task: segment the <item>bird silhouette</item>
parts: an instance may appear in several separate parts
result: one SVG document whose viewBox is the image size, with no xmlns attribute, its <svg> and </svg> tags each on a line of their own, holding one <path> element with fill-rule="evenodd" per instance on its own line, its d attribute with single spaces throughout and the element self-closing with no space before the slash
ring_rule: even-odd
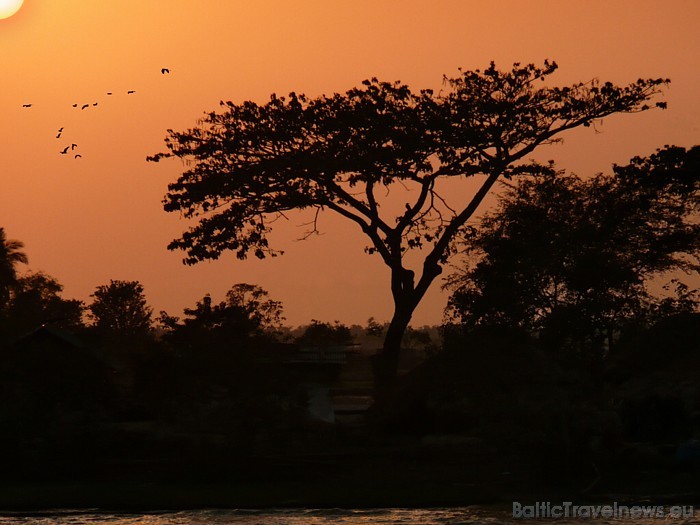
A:
<svg viewBox="0 0 700 525">
<path fill-rule="evenodd" d="M 77 146 L 78 145 L 74 143 L 73 144 L 72 143 L 70 147 L 72 151 L 74 149 L 77 147 Z"/>
<path fill-rule="evenodd" d="M 59 128 L 58 133 L 59 131 L 59 133 L 63 131 L 64 127 L 60 127 L 62 128 Z"/>
<path fill-rule="evenodd" d="M 77 153 L 74 157 L 75 159 L 82 158 L 82 155 L 78 154 Z"/>
<path fill-rule="evenodd" d="M 162 68 L 161 71 L 162 74 L 170 73 L 170 70 L 167 68 Z"/>
<path fill-rule="evenodd" d="M 112 92 L 108 92 L 107 95 L 112 95 Z"/>
<path fill-rule="evenodd" d="M 83 110 L 89 107 L 89 104 L 84 104 L 81 108 L 81 110 Z"/>
<path fill-rule="evenodd" d="M 76 103 L 72 105 L 72 107 L 77 108 L 78 106 L 78 104 Z"/>
<path fill-rule="evenodd" d="M 99 104 L 96 102 L 91 105 L 96 106 Z"/>
<path fill-rule="evenodd" d="M 128 92 L 127 90 L 127 94 L 133 94 L 136 92 L 133 90 L 129 90 Z"/>
<path fill-rule="evenodd" d="M 28 108 L 32 107 L 32 104 L 23 104 L 22 107 L 24 108 Z"/>
<path fill-rule="evenodd" d="M 56 136 L 56 139 L 59 139 L 61 137 L 61 133 L 62 133 L 60 130 Z"/>
<path fill-rule="evenodd" d="M 65 155 L 65 153 L 66 155 L 69 148 L 69 146 L 67 146 L 62 150 L 61 149 L 60 153 Z"/>
</svg>

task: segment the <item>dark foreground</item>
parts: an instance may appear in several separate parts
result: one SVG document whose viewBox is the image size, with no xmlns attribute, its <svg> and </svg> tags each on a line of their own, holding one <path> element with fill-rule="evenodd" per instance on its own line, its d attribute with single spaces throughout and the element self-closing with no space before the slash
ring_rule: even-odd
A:
<svg viewBox="0 0 700 525">
<path fill-rule="evenodd" d="M 681 468 L 670 462 L 664 466 L 613 467 L 601 473 L 540 461 L 536 455 L 516 455 L 463 443 L 414 443 L 399 447 L 379 447 L 361 452 L 328 453 L 240 458 L 208 465 L 174 461 L 147 461 L 94 465 L 91 472 L 83 465 L 55 464 L 45 471 L 12 478 L 6 475 L 0 486 L 0 510 L 31 511 L 52 508 L 98 508 L 132 512 L 162 509 L 233 508 L 400 508 L 459 507 L 471 505 L 509 506 L 513 501 L 573 501 L 579 503 L 618 502 L 700 506 L 700 472 L 694 468 Z"/>
<path fill-rule="evenodd" d="M 700 391 L 696 377 L 700 364 L 700 321 L 695 314 L 656 332 L 651 331 L 602 369 L 550 355 L 523 334 L 475 334 L 460 337 L 380 393 L 362 418 L 325 423 L 310 418 L 311 396 L 301 388 L 308 382 L 335 378 L 326 365 L 296 376 L 281 364 L 214 360 L 198 367 L 184 359 L 175 369 L 149 368 L 119 386 L 108 381 L 113 375 L 88 374 L 59 360 L 50 361 L 67 373 L 58 375 L 41 360 L 19 360 L 13 371 L 0 397 L 0 465 L 0 509 L 25 511 L 50 508 L 91 508 L 129 510 L 217 508 L 339 508 L 460 507 L 471 505 L 509 505 L 514 501 L 643 502 L 700 506 Z M 358 373 L 334 379 L 334 391 L 365 388 Z M 36 363 L 42 363 L 42 373 L 28 373 Z M 45 356 L 61 355 L 48 348 Z"/>
</svg>

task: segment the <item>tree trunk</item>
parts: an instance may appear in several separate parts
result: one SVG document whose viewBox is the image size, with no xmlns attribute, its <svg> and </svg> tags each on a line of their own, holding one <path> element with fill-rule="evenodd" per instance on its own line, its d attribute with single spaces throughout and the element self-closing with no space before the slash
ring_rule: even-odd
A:
<svg viewBox="0 0 700 525">
<path fill-rule="evenodd" d="M 398 368 L 401 350 L 401 345 L 403 337 L 409 324 L 416 306 L 417 305 L 407 298 L 402 301 L 395 304 L 395 309 L 393 317 L 389 325 L 383 344 L 382 351 L 375 356 L 375 378 L 378 389 L 382 389 L 393 381 L 396 375 Z"/>
<path fill-rule="evenodd" d="M 392 293 L 394 301 L 394 313 L 386 334 L 381 352 L 375 356 L 374 371 L 377 390 L 382 391 L 393 382 L 397 374 L 401 351 L 401 343 L 416 308 L 435 279 L 442 271 L 441 266 L 435 261 L 435 257 L 428 257 L 424 263 L 422 275 L 418 283 L 414 283 L 414 275 L 413 271 L 405 269 L 400 266 L 392 271 Z"/>
</svg>

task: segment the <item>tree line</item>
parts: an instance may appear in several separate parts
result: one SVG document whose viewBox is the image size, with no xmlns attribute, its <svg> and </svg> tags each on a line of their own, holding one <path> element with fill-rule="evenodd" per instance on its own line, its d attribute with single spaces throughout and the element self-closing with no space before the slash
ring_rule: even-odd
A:
<svg viewBox="0 0 700 525">
<path fill-rule="evenodd" d="M 368 338 L 376 346 L 386 331 L 388 323 L 379 323 L 372 316 L 365 327 L 357 325 L 349 326 L 336 320 L 332 323 L 313 319 L 307 324 L 295 328 L 284 325 L 283 304 L 269 297 L 269 293 L 258 285 L 243 283 L 233 284 L 221 302 L 214 302 L 208 293 L 191 308 L 184 308 L 182 317 L 163 311 L 156 315 L 147 298 L 143 284 L 138 281 L 112 280 L 107 284 L 96 287 L 89 303 L 63 297 L 63 287 L 57 279 L 41 271 L 18 272 L 18 264 L 29 264 L 22 241 L 8 239 L 4 230 L 0 227 L 0 244 L 2 248 L 6 271 L 0 284 L 4 299 L 0 307 L 0 336 L 5 344 L 42 326 L 52 326 L 73 333 L 98 335 L 127 343 L 142 340 L 171 340 L 175 338 L 194 341 L 203 340 L 214 331 L 233 340 L 254 335 L 269 340 L 293 342 L 308 346 L 351 345 Z M 428 327 L 409 329 L 405 342 L 410 346 L 434 344 L 436 340 L 428 334 Z"/>
</svg>

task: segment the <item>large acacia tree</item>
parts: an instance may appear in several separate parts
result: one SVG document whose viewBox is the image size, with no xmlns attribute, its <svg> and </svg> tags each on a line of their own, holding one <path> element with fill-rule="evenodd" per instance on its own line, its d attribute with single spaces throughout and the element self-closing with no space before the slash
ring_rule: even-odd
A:
<svg viewBox="0 0 700 525">
<path fill-rule="evenodd" d="M 640 112 L 649 108 L 648 103 L 668 80 L 646 79 L 621 87 L 595 80 L 562 88 L 549 86 L 545 79 L 557 69 L 556 63 L 545 61 L 543 66 L 515 64 L 510 71 L 501 71 L 492 63 L 486 70 L 462 71 L 454 78 L 444 77 L 444 87 L 438 94 L 428 89 L 415 92 L 406 85 L 370 79 L 345 93 L 313 98 L 293 93 L 286 97 L 272 96 L 266 104 L 221 102 L 222 110 L 205 114 L 196 127 L 180 132 L 169 130 L 166 140 L 167 151 L 148 158 L 154 162 L 169 156 L 184 160 L 185 170 L 170 187 L 164 201 L 165 211 L 176 211 L 199 222 L 168 246 L 186 251 L 186 264 L 215 258 L 230 249 L 241 259 L 251 253 L 260 258 L 279 253 L 267 243 L 272 223 L 290 210 L 313 209 L 316 216 L 327 209 L 357 224 L 370 241 L 366 252 L 377 254 L 390 270 L 394 312 L 378 362 L 380 379 L 387 380 L 395 373 L 402 339 L 414 311 L 450 254 L 453 239 L 469 220 L 499 177 L 510 177 L 519 173 L 538 171 L 540 166 L 522 161 L 539 146 L 556 142 L 560 133 L 579 126 L 588 126 L 611 114 Z M 445 193 L 442 180 L 482 176 L 481 187 L 472 195 Z M 391 190 L 393 199 L 406 199 L 400 214 L 388 217 L 380 205 Z M 422 266 L 415 271 L 408 267 L 406 253 L 422 249 Z M 316 231 L 315 219 L 308 230 Z"/>
</svg>

